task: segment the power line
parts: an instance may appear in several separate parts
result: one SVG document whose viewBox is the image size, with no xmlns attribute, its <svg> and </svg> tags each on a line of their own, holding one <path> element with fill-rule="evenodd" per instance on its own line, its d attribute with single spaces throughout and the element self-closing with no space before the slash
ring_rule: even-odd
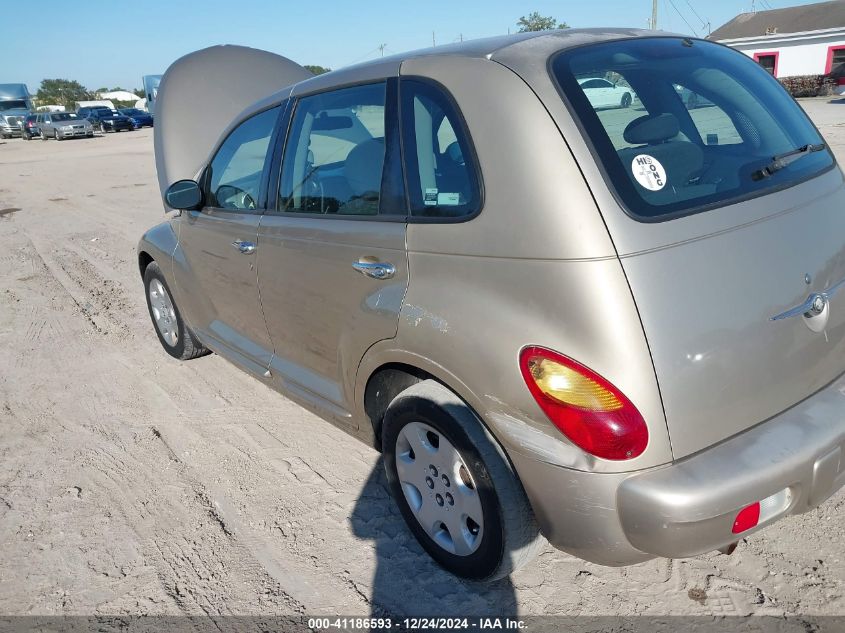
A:
<svg viewBox="0 0 845 633">
<path fill-rule="evenodd" d="M 347 65 L 351 65 L 362 61 L 380 50 L 380 46 L 377 46 L 360 57 L 355 59 L 354 61 L 348 63 Z"/>
<path fill-rule="evenodd" d="M 669 0 L 669 2 L 676 12 L 681 18 L 682 20 L 693 33 L 698 36 L 697 32 L 686 19 L 681 13 L 676 6 L 673 0 Z"/>
<path fill-rule="evenodd" d="M 702 27 L 706 27 L 709 22 L 710 21 L 705 21 L 695 10 L 689 0 L 685 0 L 687 4 L 692 12 L 698 19 L 701 23 Z"/>
</svg>

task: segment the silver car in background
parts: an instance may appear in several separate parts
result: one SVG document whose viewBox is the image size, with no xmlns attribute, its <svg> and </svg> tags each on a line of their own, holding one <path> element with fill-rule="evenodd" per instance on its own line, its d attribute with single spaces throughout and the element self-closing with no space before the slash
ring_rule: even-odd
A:
<svg viewBox="0 0 845 633">
<path fill-rule="evenodd" d="M 46 112 L 37 114 L 36 124 L 39 129 L 42 140 L 47 140 L 51 138 L 60 141 L 68 138 L 81 137 L 93 137 L 94 131 L 92 124 L 86 119 L 80 118 L 77 114 L 68 112 Z"/>
<path fill-rule="evenodd" d="M 213 351 L 332 423 L 381 450 L 387 482 L 408 527 L 433 558 L 455 574 L 484 580 L 504 576 L 530 560 L 544 541 L 594 563 L 613 565 L 731 550 L 736 542 L 788 515 L 814 509 L 845 484 L 845 180 L 818 131 L 775 79 L 742 53 L 711 42 L 644 30 L 568 30 L 471 41 L 383 59 L 314 77 L 289 59 L 232 45 L 199 51 L 175 62 L 161 80 L 156 107 L 155 150 L 161 193 L 171 217 L 143 235 L 137 257 L 154 330 L 168 354 L 186 360 Z M 632 95 L 625 108 L 606 108 L 586 83 L 609 76 Z M 691 92 L 712 106 L 689 109 Z"/>
</svg>

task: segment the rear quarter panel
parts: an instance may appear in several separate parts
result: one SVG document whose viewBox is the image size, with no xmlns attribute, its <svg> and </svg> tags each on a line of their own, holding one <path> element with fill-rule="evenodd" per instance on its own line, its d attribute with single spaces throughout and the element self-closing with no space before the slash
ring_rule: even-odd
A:
<svg viewBox="0 0 845 633">
<path fill-rule="evenodd" d="M 397 338 L 372 347 L 359 372 L 358 391 L 360 403 L 367 376 L 383 362 L 404 362 L 418 366 L 444 381 L 473 407 L 509 451 L 518 451 L 532 458 L 581 470 L 608 471 L 634 470 L 668 462 L 672 458 L 664 416 L 649 353 L 631 293 L 612 244 L 575 161 L 543 105 L 519 77 L 497 63 L 482 59 L 454 58 L 421 58 L 403 62 L 401 74 L 433 78 L 451 92 L 463 113 L 479 159 L 485 187 L 485 205 L 479 217 L 459 224 L 409 224 L 407 235 L 410 283 L 400 316 Z M 570 444 L 546 418 L 526 388 L 517 362 L 520 349 L 531 344 L 547 346 L 577 359 L 613 382 L 633 401 L 649 424 L 650 444 L 641 457 L 621 463 L 594 459 Z"/>
</svg>

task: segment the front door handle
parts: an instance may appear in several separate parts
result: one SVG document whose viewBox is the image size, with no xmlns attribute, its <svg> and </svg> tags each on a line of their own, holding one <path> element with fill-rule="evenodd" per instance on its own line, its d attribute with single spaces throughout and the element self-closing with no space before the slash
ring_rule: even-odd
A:
<svg viewBox="0 0 845 633">
<path fill-rule="evenodd" d="M 369 277 L 380 280 L 391 279 L 395 274 L 396 270 L 394 265 L 385 262 L 371 261 L 367 261 L 367 258 L 362 258 L 357 262 L 353 263 L 352 267 L 359 272 Z"/>
<path fill-rule="evenodd" d="M 256 249 L 256 244 L 252 242 L 240 240 L 235 240 L 230 244 L 234 247 L 239 250 L 240 253 L 245 254 L 249 254 L 253 253 Z"/>
</svg>

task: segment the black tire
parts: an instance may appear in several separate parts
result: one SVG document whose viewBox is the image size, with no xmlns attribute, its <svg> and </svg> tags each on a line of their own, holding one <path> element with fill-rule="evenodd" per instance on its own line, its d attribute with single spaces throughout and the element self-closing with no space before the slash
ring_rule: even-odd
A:
<svg viewBox="0 0 845 633">
<path fill-rule="evenodd" d="M 175 302 L 171 291 L 157 263 L 153 261 L 146 268 L 143 275 L 146 301 L 152 324 L 162 346 L 168 354 L 180 360 L 189 360 L 209 353 L 208 349 L 199 342 L 186 324 Z M 150 296 L 150 283 L 154 280 L 158 280 L 164 287 L 170 298 L 177 323 L 178 339 L 174 345 L 169 344 L 162 335 L 156 323 Z"/>
<path fill-rule="evenodd" d="M 627 108 L 631 106 L 632 100 L 631 94 L 626 92 L 623 96 L 622 95 L 621 102 L 620 104 L 621 108 Z"/>
<path fill-rule="evenodd" d="M 43 130 L 40 130 L 40 134 L 41 138 L 43 141 L 47 141 L 48 139 L 48 138 L 46 134 Z"/>
<path fill-rule="evenodd" d="M 64 139 L 59 135 L 58 130 L 54 130 L 54 138 L 56 141 L 60 141 Z"/>
<path fill-rule="evenodd" d="M 390 403 L 384 418 L 382 438 L 383 461 L 390 490 L 408 526 L 421 545 L 438 564 L 455 575 L 469 579 L 492 581 L 509 575 L 532 560 L 546 543 L 539 531 L 532 509 L 517 475 L 502 449 L 473 411 L 453 392 L 434 380 L 425 380 L 404 390 Z M 480 545 L 467 556 L 459 556 L 441 547 L 425 530 L 417 519 L 403 492 L 396 465 L 397 440 L 402 429 L 411 422 L 422 423 L 436 430 L 457 450 L 470 473 L 481 503 L 484 525 Z"/>
</svg>

